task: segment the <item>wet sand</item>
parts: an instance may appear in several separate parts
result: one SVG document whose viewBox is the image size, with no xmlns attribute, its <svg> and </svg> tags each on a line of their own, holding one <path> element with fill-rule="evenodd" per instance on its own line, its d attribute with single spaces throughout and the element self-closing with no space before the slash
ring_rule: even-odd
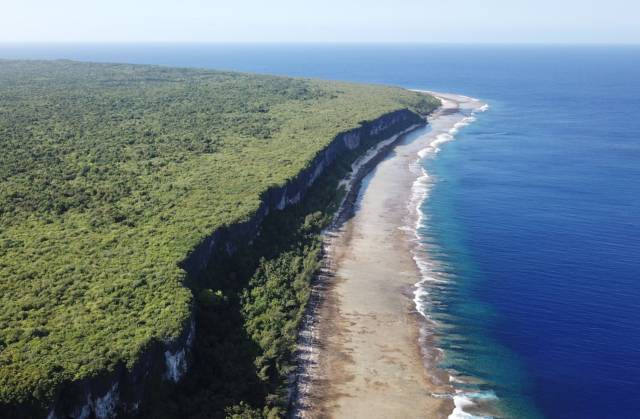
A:
<svg viewBox="0 0 640 419">
<path fill-rule="evenodd" d="M 416 310 L 413 298 L 414 285 L 420 280 L 420 273 L 412 256 L 413 241 L 405 226 L 416 223 L 410 207 L 412 185 L 418 176 L 412 168 L 418 157 L 417 153 L 432 144 L 438 135 L 445 133 L 464 117 L 458 110 L 459 106 L 468 109 L 481 104 L 463 96 L 437 94 L 443 101 L 443 107 L 430 118 L 430 125 L 405 135 L 386 158 L 363 180 L 352 217 L 326 236 L 325 275 L 318 286 L 319 302 L 313 313 L 313 324 L 308 332 L 313 337 L 306 360 L 306 379 L 293 416 L 315 418 L 447 418 L 454 408 L 447 376 L 434 367 L 438 352 L 427 344 L 419 344 L 420 332 L 425 320 Z"/>
</svg>

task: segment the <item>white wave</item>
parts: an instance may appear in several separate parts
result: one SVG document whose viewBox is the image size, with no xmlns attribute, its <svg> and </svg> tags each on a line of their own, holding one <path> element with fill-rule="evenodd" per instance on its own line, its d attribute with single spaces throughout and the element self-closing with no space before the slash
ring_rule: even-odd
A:
<svg viewBox="0 0 640 419">
<path fill-rule="evenodd" d="M 438 134 L 434 140 L 430 143 L 428 147 L 421 149 L 418 153 L 419 161 L 425 158 L 430 154 L 437 153 L 441 151 L 440 147 L 441 145 L 454 140 L 456 135 L 460 130 L 462 128 L 469 125 L 477 119 L 473 116 L 468 116 L 453 125 L 453 127 L 448 130 L 448 132 Z"/>
<path fill-rule="evenodd" d="M 478 416 L 467 413 L 464 409 L 475 404 L 473 402 L 464 396 L 453 396 L 454 404 L 454 409 L 447 419 L 482 419 L 487 418 L 484 416 Z"/>
<path fill-rule="evenodd" d="M 450 374 L 449 377 L 449 382 L 454 383 L 463 384 L 467 383 L 465 381 L 460 379 L 455 376 Z"/>
<path fill-rule="evenodd" d="M 492 416 L 480 416 L 467 413 L 464 409 L 475 405 L 474 400 L 496 400 L 497 397 L 493 391 L 489 391 L 485 392 L 475 392 L 463 393 L 461 392 L 453 396 L 454 405 L 455 407 L 452 413 L 448 417 L 448 419 L 492 419 Z"/>
<path fill-rule="evenodd" d="M 470 117 L 465 117 L 465 118 L 458 122 L 449 130 L 449 134 L 454 135 L 458 133 L 460 129 L 471 124 L 473 122 L 477 119 L 473 116 L 468 116 Z"/>
<path fill-rule="evenodd" d="M 464 411 L 464 408 L 467 407 L 473 406 L 474 404 L 471 400 L 464 396 L 457 395 L 453 397 L 454 405 L 454 409 L 447 419 L 475 418 L 477 417 Z"/>
<path fill-rule="evenodd" d="M 432 148 L 428 147 L 421 150 L 417 153 L 419 157 L 419 159 L 423 159 L 424 158 L 430 153 L 431 149 Z"/>
<path fill-rule="evenodd" d="M 438 147 L 443 144 L 451 141 L 454 139 L 453 135 L 452 135 L 448 133 L 441 133 L 443 134 L 439 134 L 436 138 L 430 145 L 435 153 L 441 152 L 439 151 L 442 150 Z"/>
</svg>

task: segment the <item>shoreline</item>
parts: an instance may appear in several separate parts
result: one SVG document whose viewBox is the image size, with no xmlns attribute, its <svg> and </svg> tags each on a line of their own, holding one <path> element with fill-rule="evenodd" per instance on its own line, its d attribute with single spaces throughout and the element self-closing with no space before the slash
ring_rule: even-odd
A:
<svg viewBox="0 0 640 419">
<path fill-rule="evenodd" d="M 420 214 L 417 207 L 427 196 L 428 191 L 416 192 L 416 185 L 428 174 L 416 172 L 420 160 L 430 154 L 435 155 L 440 144 L 451 140 L 459 128 L 469 123 L 469 113 L 460 112 L 461 107 L 474 112 L 484 110 L 484 104 L 469 97 L 428 92 L 441 99 L 444 104 L 428 118 L 429 125 L 401 133 L 382 147 L 378 147 L 363 165 L 374 165 L 373 169 L 354 172 L 350 181 L 351 187 L 337 215 L 337 221 L 325 234 L 323 267 L 313 291 L 310 307 L 301 330 L 297 354 L 298 368 L 290 417 L 300 418 L 331 417 L 398 417 L 453 417 L 459 410 L 459 401 L 454 402 L 455 391 L 446 372 L 436 368 L 441 354 L 437 347 L 437 333 L 424 311 L 419 309 L 418 295 L 426 277 L 416 256 L 419 245 L 415 236 Z"/>
<path fill-rule="evenodd" d="M 454 408 L 447 417 L 451 419 L 479 419 L 489 417 L 499 413 L 491 403 L 497 399 L 491 390 L 485 392 L 471 391 L 464 386 L 478 381 L 474 378 L 466 376 L 460 371 L 442 369 L 438 366 L 445 352 L 437 345 L 442 332 L 440 325 L 431 319 L 430 310 L 433 304 L 438 304 L 438 300 L 432 300 L 430 296 L 432 287 L 448 282 L 447 278 L 440 277 L 443 267 L 429 255 L 434 251 L 432 246 L 423 242 L 424 237 L 419 231 L 428 227 L 428 215 L 424 214 L 420 208 L 428 197 L 435 180 L 423 167 L 423 162 L 429 158 L 435 158 L 442 145 L 453 140 L 461 129 L 473 123 L 476 119 L 475 115 L 488 109 L 489 105 L 477 99 L 467 96 L 425 91 L 443 100 L 456 102 L 457 108 L 443 114 L 449 115 L 453 118 L 437 127 L 429 138 L 434 139 L 426 147 L 418 152 L 418 157 L 412 167 L 417 177 L 412 186 L 412 198 L 408 206 L 410 215 L 409 222 L 412 227 L 406 228 L 410 241 L 413 242 L 412 255 L 420 274 L 420 280 L 414 285 L 413 298 L 416 309 L 421 315 L 419 344 L 425 360 L 425 368 L 432 378 L 440 383 L 448 383 L 449 389 L 448 393 L 432 393 L 434 397 L 452 398 Z"/>
<path fill-rule="evenodd" d="M 312 286 L 311 294 L 298 335 L 297 346 L 294 356 L 297 366 L 295 371 L 291 374 L 289 392 L 289 412 L 287 417 L 303 417 L 308 407 L 306 400 L 310 397 L 311 383 L 318 375 L 317 366 L 318 339 L 317 328 L 319 327 L 317 314 L 320 306 L 324 301 L 326 292 L 332 276 L 331 258 L 326 256 L 330 239 L 335 236 L 339 229 L 355 211 L 356 202 L 363 179 L 392 151 L 394 146 L 402 140 L 404 136 L 426 125 L 426 121 L 423 125 L 413 125 L 387 139 L 380 142 L 354 161 L 351 166 L 352 170 L 348 176 L 341 180 L 338 187 L 344 187 L 346 191 L 345 195 L 341 201 L 331 223 L 323 232 L 323 255 L 322 266 Z"/>
</svg>

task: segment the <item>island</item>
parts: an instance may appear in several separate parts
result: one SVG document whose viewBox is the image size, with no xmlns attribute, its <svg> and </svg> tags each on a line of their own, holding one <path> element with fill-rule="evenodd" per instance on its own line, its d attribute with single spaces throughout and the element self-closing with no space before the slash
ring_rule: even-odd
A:
<svg viewBox="0 0 640 419">
<path fill-rule="evenodd" d="M 154 417 L 194 417 L 205 412 L 212 416 L 281 417 L 289 407 L 296 341 L 322 251 L 322 232 L 332 221 L 349 191 L 342 180 L 352 175 L 354 161 L 383 142 L 423 123 L 441 102 L 429 94 L 391 87 L 207 70 L 138 65 L 86 63 L 67 61 L 0 61 L 0 398 L 2 417 L 76 418 L 129 416 Z"/>
</svg>

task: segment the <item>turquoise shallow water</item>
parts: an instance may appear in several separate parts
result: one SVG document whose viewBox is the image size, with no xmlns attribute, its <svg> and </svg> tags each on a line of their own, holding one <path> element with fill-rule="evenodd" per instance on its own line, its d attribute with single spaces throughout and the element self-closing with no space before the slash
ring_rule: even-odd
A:
<svg viewBox="0 0 640 419">
<path fill-rule="evenodd" d="M 219 68 L 378 83 L 459 93 L 482 98 L 492 106 L 436 155 L 422 162 L 434 181 L 428 198 L 421 207 L 427 223 L 419 234 L 430 250 L 427 255 L 448 280 L 430 288 L 432 314 L 441 323 L 444 366 L 477 381 L 471 389 L 496 395 L 504 415 L 515 417 L 584 418 L 636 418 L 640 395 L 640 137 L 640 47 L 459 46 L 239 45 L 106 45 L 22 46 L 0 45 L 0 58 L 61 58 Z"/>
</svg>

